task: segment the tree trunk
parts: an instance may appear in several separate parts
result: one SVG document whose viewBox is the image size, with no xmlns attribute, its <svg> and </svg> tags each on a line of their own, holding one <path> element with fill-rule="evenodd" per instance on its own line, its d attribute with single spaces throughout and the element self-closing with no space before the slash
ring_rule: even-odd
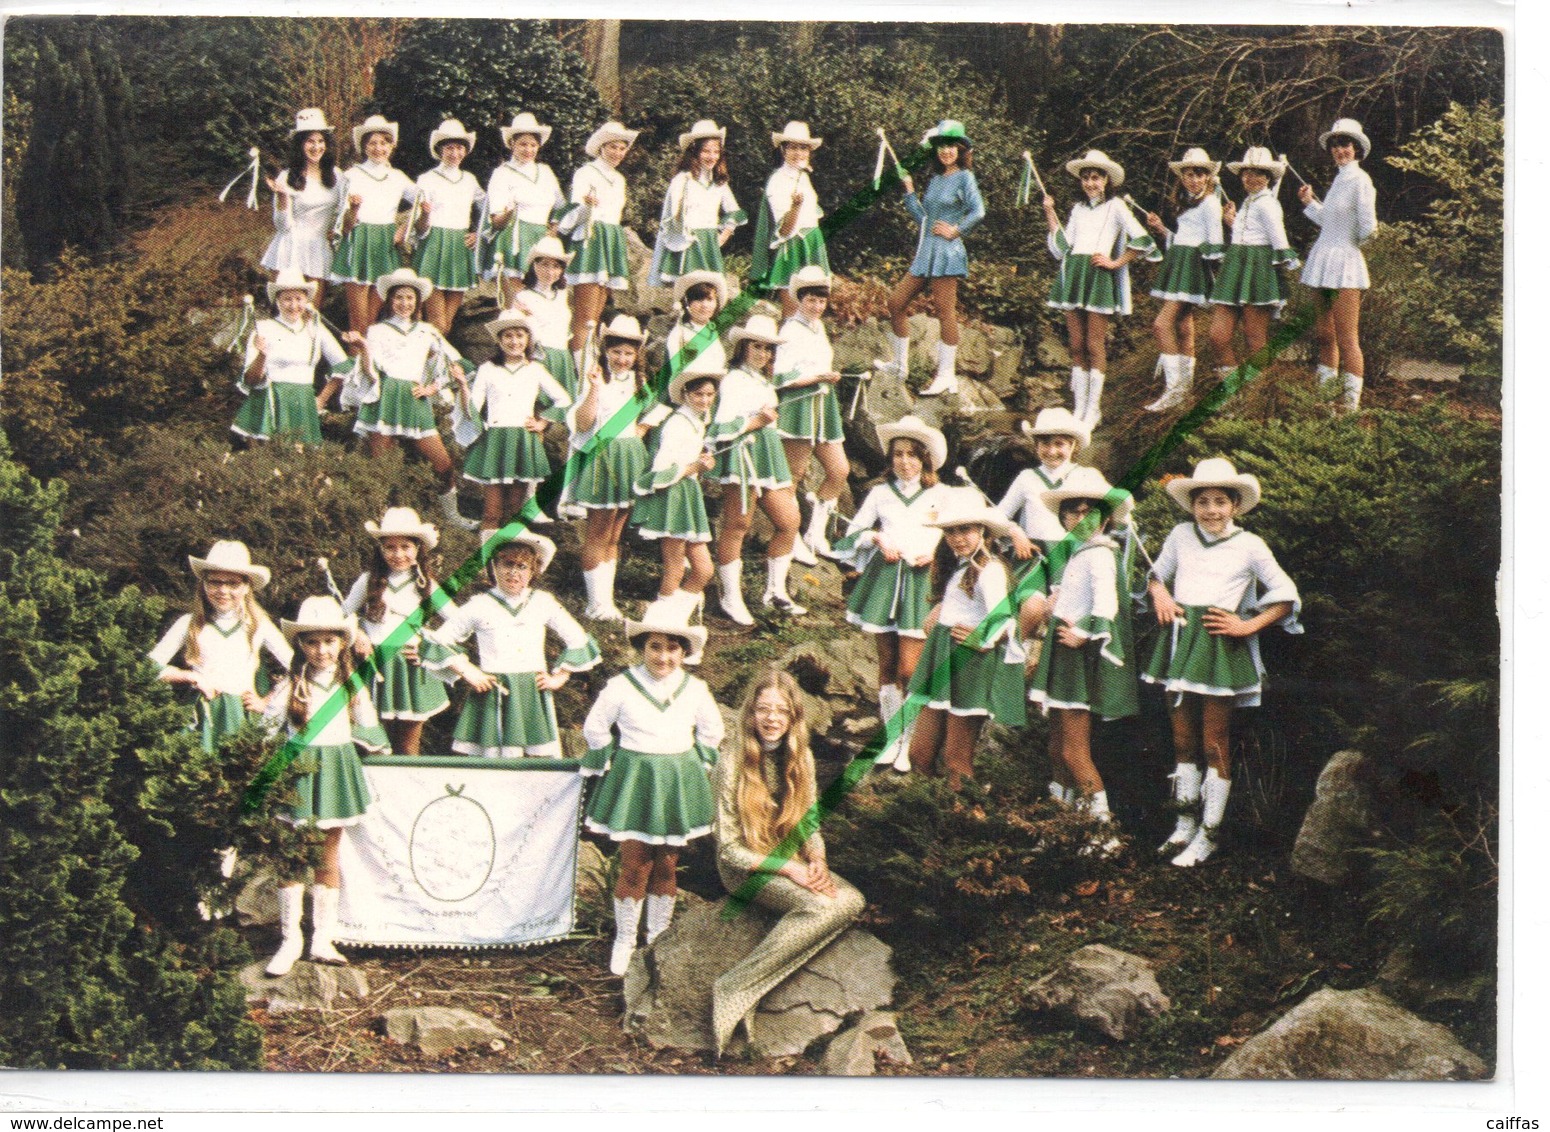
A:
<svg viewBox="0 0 1550 1132">
<path fill-rule="evenodd" d="M 621 110 L 621 90 L 619 72 L 619 58 L 620 20 L 587 20 L 582 53 L 588 67 L 591 79 L 603 102 L 616 116 Z"/>
</svg>

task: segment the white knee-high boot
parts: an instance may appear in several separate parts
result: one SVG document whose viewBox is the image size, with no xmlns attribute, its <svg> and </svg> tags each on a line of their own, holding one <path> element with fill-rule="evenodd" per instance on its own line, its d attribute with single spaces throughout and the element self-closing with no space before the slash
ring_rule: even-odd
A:
<svg viewBox="0 0 1550 1132">
<path fill-rule="evenodd" d="M 1221 778 L 1215 768 L 1209 768 L 1206 773 L 1202 786 L 1202 809 L 1201 824 L 1194 837 L 1184 851 L 1172 859 L 1172 864 L 1181 867 L 1193 867 L 1204 862 L 1216 851 L 1220 826 L 1224 817 L 1231 786 L 1230 778 Z"/>
<path fill-rule="evenodd" d="M 1087 410 L 1081 417 L 1082 423 L 1090 429 L 1094 428 L 1101 422 L 1101 397 L 1105 382 L 1105 373 L 1091 368 L 1088 372 L 1087 391 Z"/>
<path fill-rule="evenodd" d="M 669 927 L 676 905 L 676 895 L 648 894 L 645 899 L 645 919 L 646 925 L 645 942 L 649 947 Z"/>
<path fill-rule="evenodd" d="M 1359 409 L 1364 383 L 1364 377 L 1347 372 L 1340 374 L 1343 382 L 1341 407 L 1344 411 L 1353 412 Z"/>
<path fill-rule="evenodd" d="M 1169 407 L 1180 379 L 1176 355 L 1160 354 L 1154 370 L 1154 377 L 1161 376 L 1164 383 L 1163 391 L 1159 397 L 1144 407 L 1146 412 L 1160 412 Z"/>
<path fill-rule="evenodd" d="M 887 365 L 888 371 L 896 375 L 902 380 L 908 378 L 909 337 L 895 335 L 890 330 L 888 338 L 892 351 L 892 359 Z"/>
<path fill-rule="evenodd" d="M 305 892 L 302 884 L 281 885 L 277 891 L 281 940 L 279 948 L 266 967 L 266 974 L 272 977 L 279 977 L 287 974 L 301 957 L 304 949 L 304 942 L 301 924 Z"/>
<path fill-rule="evenodd" d="M 812 513 L 804 537 L 807 547 L 818 555 L 827 556 L 832 552 L 827 535 L 828 524 L 836 505 L 836 500 L 825 500 L 814 497 L 812 505 Z"/>
<path fill-rule="evenodd" d="M 719 599 L 720 607 L 727 617 L 738 625 L 747 626 L 755 625 L 755 621 L 745 604 L 742 593 L 742 582 L 743 564 L 741 559 L 716 567 L 721 591 Z"/>
<path fill-rule="evenodd" d="M 636 947 L 643 902 L 637 898 L 621 898 L 615 897 L 613 901 L 616 929 L 616 934 L 612 945 L 609 968 L 614 975 L 622 976 L 627 970 Z"/>
<path fill-rule="evenodd" d="M 1340 393 L 1340 373 L 1335 367 L 1320 363 L 1316 367 L 1316 392 L 1319 397 L 1327 399 L 1332 399 Z"/>
<path fill-rule="evenodd" d="M 1199 810 L 1203 777 L 1200 766 L 1192 762 L 1178 764 L 1172 778 L 1172 801 L 1177 813 L 1175 829 L 1170 836 L 1158 849 L 1159 854 L 1175 854 L 1185 848 L 1193 839 L 1199 827 Z"/>
<path fill-rule="evenodd" d="M 878 698 L 881 721 L 885 734 L 890 722 L 897 713 L 902 704 L 902 693 L 896 684 L 884 684 L 879 687 Z M 884 744 L 882 749 L 874 761 L 874 765 L 880 767 L 892 765 L 897 753 L 898 737 Z"/>
<path fill-rule="evenodd" d="M 1070 385 L 1073 400 L 1072 413 L 1080 421 L 1085 420 L 1088 402 L 1088 371 L 1084 368 L 1072 366 Z"/>
<path fill-rule="evenodd" d="M 312 921 L 312 931 L 309 958 L 314 961 L 332 965 L 348 965 L 348 959 L 336 949 L 333 939 L 337 925 L 339 889 L 316 884 L 311 887 Z"/>
<path fill-rule="evenodd" d="M 601 562 L 592 572 L 592 585 L 589 589 L 590 603 L 586 615 L 598 620 L 609 621 L 621 621 L 623 616 L 614 603 L 614 587 L 617 568 L 617 559 Z"/>
<path fill-rule="evenodd" d="M 465 530 L 476 530 L 480 525 L 477 521 L 465 519 L 458 510 L 458 493 L 455 486 L 444 491 L 437 497 L 443 517 L 451 524 Z"/>
<path fill-rule="evenodd" d="M 792 556 L 790 554 L 783 556 L 771 556 L 767 558 L 767 582 L 763 597 L 763 604 L 784 613 L 798 616 L 807 613 L 806 608 L 797 604 L 789 595 L 787 585 Z"/>
<path fill-rule="evenodd" d="M 956 393 L 958 389 L 958 382 L 955 371 L 955 363 L 957 346 L 950 346 L 945 343 L 939 343 L 938 350 L 936 371 L 932 382 L 920 391 L 922 396 L 929 396 Z"/>
</svg>

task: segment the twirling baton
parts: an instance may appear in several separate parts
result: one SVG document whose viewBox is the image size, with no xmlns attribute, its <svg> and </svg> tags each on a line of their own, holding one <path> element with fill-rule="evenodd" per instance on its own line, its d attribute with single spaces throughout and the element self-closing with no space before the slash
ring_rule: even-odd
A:
<svg viewBox="0 0 1550 1132">
<path fill-rule="evenodd" d="M 257 211 L 257 189 L 260 170 L 260 150 L 255 145 L 248 150 L 250 161 L 248 165 L 224 187 L 218 196 L 219 203 L 225 203 L 230 192 L 245 176 L 251 176 L 252 180 L 244 205 L 250 210 Z"/>
</svg>

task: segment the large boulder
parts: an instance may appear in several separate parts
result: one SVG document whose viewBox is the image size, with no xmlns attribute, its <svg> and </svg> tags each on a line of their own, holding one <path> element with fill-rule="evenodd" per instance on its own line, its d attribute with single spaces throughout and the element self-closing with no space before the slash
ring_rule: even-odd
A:
<svg viewBox="0 0 1550 1132">
<path fill-rule="evenodd" d="M 834 1076 L 871 1076 L 875 1073 L 877 1055 L 882 1055 L 893 1064 L 906 1066 L 912 1064 L 913 1060 L 899 1032 L 894 1014 L 880 1011 L 868 1011 L 859 1018 L 853 1026 L 836 1036 L 827 1046 L 822 1063 L 824 1074 Z"/>
<path fill-rule="evenodd" d="M 875 704 L 876 668 L 874 645 L 861 633 L 821 641 L 808 641 L 792 646 L 777 662 L 776 667 L 791 674 L 805 695 L 804 707 L 811 730 L 817 735 L 830 731 L 837 716 L 844 717 L 858 708 L 867 708 Z"/>
<path fill-rule="evenodd" d="M 363 1000 L 370 992 L 365 976 L 356 968 L 318 964 L 299 960 L 285 976 L 274 978 L 265 975 L 266 960 L 247 965 L 239 975 L 248 1003 L 265 1002 L 267 1011 L 272 1014 L 314 1010 L 324 1011 L 334 1009 L 338 1000 Z"/>
<path fill-rule="evenodd" d="M 1428 1081 L 1481 1079 L 1491 1072 L 1483 1060 L 1460 1045 L 1446 1028 L 1423 1020 L 1372 988 L 1344 991 L 1325 988 L 1318 991 L 1238 1049 L 1212 1074 L 1212 1078 L 1298 1080 L 1320 1079 Z"/>
<path fill-rule="evenodd" d="M 1158 985 L 1152 965 L 1143 958 L 1100 944 L 1085 946 L 1072 953 L 1064 963 L 1035 982 L 1025 994 L 1025 1004 L 1035 1012 L 1050 1011 L 1094 1027 L 1113 1040 L 1122 1041 L 1132 1036 L 1143 1019 L 1166 1011 L 1172 1003 Z"/>
<path fill-rule="evenodd" d="M 730 918 L 722 918 L 725 899 L 711 903 L 684 892 L 670 928 L 650 947 L 637 952 L 624 981 L 626 1030 L 647 1040 L 654 1048 L 712 1050 L 712 987 L 716 978 L 750 953 L 776 922 L 777 916 L 752 904 Z M 849 928 L 767 995 L 756 1010 L 753 1031 L 760 1055 L 771 1057 L 800 1055 L 817 1039 L 837 1031 L 847 1018 L 888 1005 L 896 978 L 890 966 L 890 949 L 864 930 Z"/>
<path fill-rule="evenodd" d="M 1298 874 L 1328 885 L 1340 885 L 1350 878 L 1355 860 L 1355 850 L 1370 838 L 1374 823 L 1371 790 L 1365 773 L 1366 761 L 1361 752 L 1339 751 L 1331 757 L 1317 780 L 1315 796 L 1306 813 L 1291 855 L 1291 868 Z"/>
<path fill-rule="evenodd" d="M 493 1048 L 501 1049 L 510 1037 L 488 1019 L 465 1009 L 439 1006 L 414 1006 L 389 1009 L 380 1018 L 385 1033 L 390 1040 L 403 1044 L 413 1044 L 425 1055 L 436 1056 L 462 1049 L 478 1047 L 488 1049 L 496 1042 L 503 1043 Z"/>
</svg>

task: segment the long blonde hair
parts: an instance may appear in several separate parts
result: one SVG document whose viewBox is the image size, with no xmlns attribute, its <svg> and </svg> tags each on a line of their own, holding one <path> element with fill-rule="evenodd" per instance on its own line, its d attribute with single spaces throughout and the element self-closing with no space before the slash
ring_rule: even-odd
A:
<svg viewBox="0 0 1550 1132">
<path fill-rule="evenodd" d="M 182 651 L 186 663 L 190 669 L 197 669 L 201 660 L 199 638 L 202 628 L 216 617 L 206 590 L 203 575 L 196 575 L 195 595 L 191 604 L 190 621 Z M 253 593 L 253 586 L 249 579 L 238 614 L 251 649 L 261 627 L 270 623 L 268 616 L 258 605 Z"/>
<path fill-rule="evenodd" d="M 311 695 L 309 677 L 309 663 L 301 646 L 301 638 L 312 633 L 325 633 L 340 637 L 342 644 L 336 670 L 339 685 L 347 684 L 354 670 L 354 658 L 350 645 L 349 633 L 331 630 L 312 630 L 297 634 L 296 645 L 290 670 L 290 686 L 286 712 L 288 720 L 296 731 L 304 729 L 311 716 Z M 358 689 L 348 700 L 346 711 L 353 709 L 363 689 Z"/>
<path fill-rule="evenodd" d="M 801 692 L 792 677 L 782 670 L 772 669 L 762 674 L 749 689 L 741 713 L 742 754 L 737 770 L 736 796 L 737 816 L 745 844 L 754 851 L 768 853 L 784 840 L 816 803 L 816 774 Z M 755 703 L 763 691 L 776 689 L 788 703 L 791 723 L 777 751 L 771 754 L 779 759 L 779 797 L 772 796 L 764 776 L 765 753 L 755 725 Z"/>
</svg>

